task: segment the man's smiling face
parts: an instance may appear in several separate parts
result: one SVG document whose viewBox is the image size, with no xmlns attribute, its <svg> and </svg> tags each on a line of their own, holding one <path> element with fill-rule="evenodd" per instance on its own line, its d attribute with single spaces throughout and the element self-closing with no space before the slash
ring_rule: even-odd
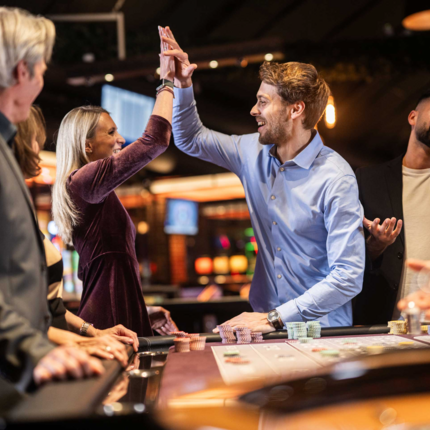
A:
<svg viewBox="0 0 430 430">
<path fill-rule="evenodd" d="M 255 117 L 258 127 L 258 131 L 260 135 L 259 142 L 264 145 L 275 144 L 280 144 L 287 139 L 288 121 L 289 123 L 287 104 L 278 94 L 275 86 L 268 84 L 263 81 L 260 86 L 257 96 L 257 102 L 251 111 L 251 115 Z"/>
</svg>

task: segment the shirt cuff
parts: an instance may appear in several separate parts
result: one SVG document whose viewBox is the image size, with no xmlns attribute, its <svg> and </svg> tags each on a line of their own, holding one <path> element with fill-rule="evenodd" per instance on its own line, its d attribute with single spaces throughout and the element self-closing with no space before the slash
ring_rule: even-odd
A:
<svg viewBox="0 0 430 430">
<path fill-rule="evenodd" d="M 294 300 L 291 300 L 286 303 L 282 305 L 277 307 L 276 309 L 280 315 L 285 327 L 286 322 L 300 322 L 304 321 L 300 312 Z"/>
<path fill-rule="evenodd" d="M 193 84 L 190 87 L 186 88 L 179 88 L 175 87 L 174 90 L 175 97 L 173 101 L 173 107 L 175 107 L 183 105 L 190 105 L 194 100 Z"/>
</svg>

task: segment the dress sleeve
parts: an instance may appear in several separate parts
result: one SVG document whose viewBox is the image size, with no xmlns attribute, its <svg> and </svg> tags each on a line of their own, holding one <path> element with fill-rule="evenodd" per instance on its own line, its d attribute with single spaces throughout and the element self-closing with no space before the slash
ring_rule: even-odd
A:
<svg viewBox="0 0 430 430">
<path fill-rule="evenodd" d="M 111 192 L 135 174 L 155 158 L 164 152 L 168 147 L 171 134 L 171 124 L 165 119 L 156 115 L 152 115 L 149 120 L 147 127 L 142 137 L 137 140 L 128 146 L 119 153 L 110 157 L 92 162 L 84 166 L 70 175 L 68 182 L 69 190 L 74 194 L 78 195 L 85 201 L 92 204 L 96 204 L 102 202 L 107 196 Z"/>
</svg>

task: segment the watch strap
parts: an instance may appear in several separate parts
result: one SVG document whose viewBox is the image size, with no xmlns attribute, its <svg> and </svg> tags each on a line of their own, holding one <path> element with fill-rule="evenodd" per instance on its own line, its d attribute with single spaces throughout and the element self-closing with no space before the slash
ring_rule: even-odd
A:
<svg viewBox="0 0 430 430">
<path fill-rule="evenodd" d="M 87 336 L 87 332 L 89 327 L 94 325 L 87 322 L 84 322 L 81 327 L 79 333 L 82 336 Z"/>
<path fill-rule="evenodd" d="M 174 87 L 174 83 L 172 81 L 165 79 L 161 79 L 161 83 L 156 89 L 158 93 L 163 87 L 169 87 L 173 89 Z"/>
<path fill-rule="evenodd" d="M 282 330 L 284 326 L 283 322 L 278 311 L 275 309 L 274 309 L 270 311 L 267 318 L 269 323 L 270 324 L 277 330 Z"/>
</svg>

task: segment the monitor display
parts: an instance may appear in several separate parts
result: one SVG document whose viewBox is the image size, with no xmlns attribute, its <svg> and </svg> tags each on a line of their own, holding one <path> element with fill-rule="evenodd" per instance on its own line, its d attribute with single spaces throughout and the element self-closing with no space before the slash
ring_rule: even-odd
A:
<svg viewBox="0 0 430 430">
<path fill-rule="evenodd" d="M 128 144 L 133 142 L 143 134 L 155 103 L 155 99 L 150 97 L 109 85 L 103 85 L 102 90 L 102 98 L 101 103 L 102 107 L 108 111 L 115 122 L 119 132 L 124 138 Z"/>
<path fill-rule="evenodd" d="M 167 234 L 196 235 L 198 232 L 198 203 L 193 201 L 174 199 L 167 199 L 166 215 L 164 231 Z"/>
</svg>

